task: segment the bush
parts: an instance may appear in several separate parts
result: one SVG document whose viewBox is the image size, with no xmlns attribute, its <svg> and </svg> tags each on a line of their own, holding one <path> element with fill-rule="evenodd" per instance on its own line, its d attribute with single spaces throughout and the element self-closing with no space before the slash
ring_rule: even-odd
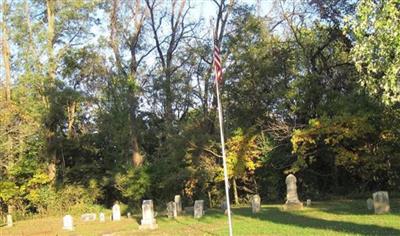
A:
<svg viewBox="0 0 400 236">
<path fill-rule="evenodd" d="M 48 175 L 43 173 L 37 173 L 29 180 L 26 186 L 28 191 L 26 198 L 30 203 L 30 205 L 34 208 L 41 214 L 47 212 L 48 207 L 53 204 L 56 198 L 56 193 L 54 189 L 50 185 L 50 179 Z"/>
<path fill-rule="evenodd" d="M 117 173 L 115 180 L 115 187 L 121 192 L 122 196 L 130 200 L 137 201 L 141 200 L 145 195 L 150 185 L 150 177 L 146 172 L 146 168 L 142 167 L 143 168 L 130 168 L 127 172 L 123 173 Z"/>
<path fill-rule="evenodd" d="M 44 186 L 30 191 L 28 195 L 27 194 L 26 199 L 30 201 L 30 205 L 33 207 L 41 214 L 47 213 L 50 206 L 54 206 L 53 205 L 56 201 L 57 197 L 57 193 L 49 186 Z"/>
<path fill-rule="evenodd" d="M 60 211 L 70 211 L 75 208 L 75 210 L 78 209 L 82 209 L 82 211 L 85 211 L 86 206 L 91 205 L 93 205 L 94 201 L 94 198 L 89 191 L 82 186 L 76 185 L 66 185 L 62 190 L 58 192 L 58 196 L 56 201 L 55 204 Z"/>
<path fill-rule="evenodd" d="M 0 184 L 0 200 L 3 202 L 7 203 L 14 198 L 19 195 L 19 190 L 18 186 L 16 186 L 14 182 L 8 181 L 1 181 Z"/>
</svg>

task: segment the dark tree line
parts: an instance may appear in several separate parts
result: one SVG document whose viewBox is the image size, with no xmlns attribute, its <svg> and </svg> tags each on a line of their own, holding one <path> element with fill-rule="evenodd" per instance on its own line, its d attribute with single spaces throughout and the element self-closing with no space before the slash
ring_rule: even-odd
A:
<svg viewBox="0 0 400 236">
<path fill-rule="evenodd" d="M 88 209 L 98 205 L 109 206 L 117 200 L 134 207 L 138 207 L 142 198 L 151 198 L 161 205 L 180 193 L 188 203 L 200 198 L 208 201 L 211 206 L 217 206 L 224 196 L 223 179 L 212 65 L 213 33 L 221 44 L 224 73 L 221 89 L 224 112 L 229 175 L 234 203 L 245 203 L 252 194 L 258 193 L 265 200 L 283 201 L 285 192 L 284 178 L 289 172 L 297 175 L 300 196 L 321 199 L 337 195 L 362 196 L 378 189 L 396 191 L 400 180 L 398 83 L 400 66 L 396 56 L 399 46 L 392 38 L 399 35 L 398 29 L 380 22 L 386 19 L 396 20 L 400 10 L 394 1 L 377 1 L 373 3 L 382 10 L 378 11 L 367 1 L 274 1 L 267 15 L 263 16 L 252 6 L 221 0 L 207 3 L 215 12 L 213 20 L 192 17 L 195 10 L 201 6 L 194 1 L 121 0 L 103 1 L 24 0 L 18 1 L 2 1 L 2 95 L 0 99 L 0 202 L 4 210 L 11 205 L 21 213 L 33 212 L 46 213 Z M 368 14 L 375 14 L 375 22 L 368 22 L 372 28 L 364 29 Z M 390 46 L 380 51 L 373 50 L 386 40 Z"/>
</svg>

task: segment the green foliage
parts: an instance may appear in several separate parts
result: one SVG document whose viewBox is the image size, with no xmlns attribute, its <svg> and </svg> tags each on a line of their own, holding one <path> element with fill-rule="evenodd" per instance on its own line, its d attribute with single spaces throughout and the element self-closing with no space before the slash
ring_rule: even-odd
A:
<svg viewBox="0 0 400 236">
<path fill-rule="evenodd" d="M 48 185 L 47 186 L 43 186 L 30 190 L 26 197 L 26 199 L 30 201 L 31 206 L 37 210 L 37 212 L 41 214 L 48 213 L 48 209 L 50 209 L 57 206 L 54 204 L 56 203 L 57 195 L 55 191 Z"/>
<path fill-rule="evenodd" d="M 362 0 L 358 2 L 357 12 L 354 18 L 348 19 L 348 24 L 356 40 L 356 44 L 352 50 L 357 68 L 363 75 L 362 80 L 362 84 L 373 94 L 380 96 L 385 103 L 400 102 L 400 9 L 398 0 L 382 0 L 376 1 Z"/>
<path fill-rule="evenodd" d="M 311 119 L 307 128 L 299 129 L 295 130 L 291 140 L 293 147 L 293 153 L 297 155 L 297 160 L 288 171 L 304 173 L 311 172 L 309 176 L 315 175 L 320 177 L 319 183 L 324 178 L 331 183 L 336 191 L 343 184 L 354 187 L 353 191 L 363 191 L 363 189 L 369 189 L 374 190 L 375 186 L 386 186 L 387 189 L 393 189 L 400 179 L 395 173 L 400 161 L 399 157 L 396 153 L 397 144 L 393 140 L 397 132 L 386 128 L 395 125 L 396 121 L 381 120 L 378 115 L 365 113 L 352 115 L 346 114 L 329 118 L 325 117 L 318 119 Z M 319 191 L 328 191 L 320 185 Z M 309 178 L 303 177 L 310 182 L 317 181 Z M 360 179 L 364 184 L 362 185 L 356 182 Z M 347 191 L 343 189 L 340 191 Z"/>
<path fill-rule="evenodd" d="M 142 198 L 152 198 L 159 205 L 172 200 L 174 195 L 181 194 L 186 205 L 203 198 L 215 207 L 224 197 L 222 157 L 211 64 L 213 42 L 200 34 L 208 24 L 189 20 L 175 26 L 183 31 L 166 37 L 167 31 L 159 33 L 159 47 L 148 37 L 151 30 L 146 3 L 136 7 L 137 1 L 116 1 L 115 5 L 105 1 L 54 1 L 55 32 L 52 40 L 46 1 L 11 1 L 6 18 L 11 48 L 12 101 L 0 100 L 0 207 L 13 206 L 23 213 L 27 211 L 43 213 L 95 211 L 98 203 L 108 207 L 116 201 L 136 207 Z M 291 171 L 297 174 L 300 194 L 321 198 L 331 194 L 363 193 L 382 188 L 393 190 L 399 185 L 400 158 L 397 151 L 400 147 L 399 96 L 399 2 L 394 0 L 380 1 L 361 0 L 351 22 L 345 22 L 343 15 L 353 13 L 355 1 L 313 1 L 281 1 L 282 8 L 269 16 L 279 15 L 277 19 L 255 16 L 251 7 L 236 2 L 226 25 L 227 32 L 221 43 L 224 78 L 220 87 L 223 109 L 229 175 L 237 202 L 248 199 L 250 194 L 259 193 L 263 199 L 282 201 L 286 192 L 285 175 Z M 161 13 L 170 10 L 166 3 L 155 4 L 156 31 L 169 29 Z M 144 13 L 143 26 L 136 36 L 135 31 L 139 25 L 141 9 Z M 380 96 L 389 106 L 385 106 L 366 93 Z M 139 152 L 144 162 L 134 162 Z M 296 8 L 289 12 L 292 2 Z M 115 30 L 110 20 L 115 20 Z"/>
<path fill-rule="evenodd" d="M 66 210 L 70 209 L 75 206 L 84 205 L 89 205 L 93 204 L 96 199 L 97 196 L 92 194 L 92 193 L 91 189 L 88 189 L 82 186 L 76 185 L 65 185 L 61 190 L 57 192 L 59 198 L 57 200 L 57 205 L 58 205 L 60 209 Z"/>
<path fill-rule="evenodd" d="M 15 183 L 8 181 L 1 181 L 0 184 L 0 199 L 4 202 L 9 203 L 10 201 L 11 200 L 19 195 L 19 190 L 18 186 L 15 185 Z"/>
<path fill-rule="evenodd" d="M 230 177 L 244 177 L 247 175 L 253 175 L 255 170 L 260 166 L 260 149 L 257 143 L 257 135 L 249 135 L 245 136 L 243 130 L 239 129 L 234 132 L 232 136 L 227 142 L 227 158 L 228 172 Z"/>
<path fill-rule="evenodd" d="M 227 121 L 234 131 L 236 128 L 241 127 L 247 129 L 255 125 L 260 119 L 264 120 L 268 120 L 267 115 L 273 108 L 279 106 L 280 101 L 280 97 L 284 96 L 285 89 L 290 78 L 282 76 L 286 69 L 290 70 L 290 63 L 293 58 L 286 46 L 280 42 L 279 38 L 269 32 L 263 20 L 254 16 L 247 9 L 238 9 L 235 13 L 235 18 L 232 19 L 233 33 L 229 35 L 227 41 L 228 61 L 225 76 L 224 94 L 222 98 L 230 118 Z"/>
<path fill-rule="evenodd" d="M 115 187 L 121 192 L 122 196 L 131 201 L 138 201 L 143 198 L 148 191 L 150 184 L 150 178 L 146 171 L 148 170 L 144 167 L 142 168 L 131 168 L 127 171 L 122 173 L 118 173 L 115 178 Z"/>
</svg>

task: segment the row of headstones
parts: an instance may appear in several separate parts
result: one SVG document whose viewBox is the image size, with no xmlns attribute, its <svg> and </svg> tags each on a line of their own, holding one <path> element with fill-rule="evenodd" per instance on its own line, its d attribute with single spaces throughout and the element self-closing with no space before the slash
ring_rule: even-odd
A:
<svg viewBox="0 0 400 236">
<path fill-rule="evenodd" d="M 374 209 L 376 214 L 381 214 L 386 213 L 390 211 L 389 197 L 387 191 L 379 191 L 374 193 L 372 198 L 367 199 L 367 206 L 368 210 Z M 297 178 L 291 174 L 286 177 L 287 193 L 287 200 L 283 208 L 287 210 L 293 209 L 297 209 L 302 208 L 303 204 L 299 201 L 297 191 L 297 184 L 296 186 Z M 309 198 L 307 201 L 307 206 L 311 206 L 311 201 Z"/>
<path fill-rule="evenodd" d="M 193 207 L 185 207 L 185 209 L 183 209 L 180 195 L 176 195 L 173 201 L 167 203 L 167 212 L 168 218 L 177 218 L 177 216 L 183 213 L 183 212 L 188 213 L 193 211 L 194 217 L 195 218 L 201 218 L 204 214 L 205 213 L 204 208 L 204 200 L 196 200 Z"/>
<path fill-rule="evenodd" d="M 74 230 L 73 219 L 72 215 L 67 215 L 63 217 L 63 229 L 66 230 Z M 118 204 L 114 204 L 112 208 L 112 212 L 111 219 L 113 221 L 120 221 L 121 219 L 120 207 Z M 97 215 L 94 213 L 86 213 L 81 215 L 81 220 L 85 222 L 94 221 L 97 219 Z M 105 222 L 106 218 L 104 213 L 100 213 L 99 216 L 99 221 L 101 222 Z M 130 213 L 128 213 L 127 215 L 129 219 L 130 217 Z"/>
<path fill-rule="evenodd" d="M 253 212 L 254 214 L 260 212 L 261 208 L 261 199 L 259 195 L 258 194 L 251 196 L 251 201 L 250 201 L 252 210 L 252 214 Z M 227 206 L 225 200 L 221 205 L 222 210 L 224 210 L 226 215 L 226 210 Z M 311 206 L 311 199 L 308 199 L 306 203 L 307 206 Z"/>
<path fill-rule="evenodd" d="M 147 229 L 154 229 L 158 228 L 155 217 L 154 211 L 153 200 L 144 200 L 142 204 L 142 217 L 141 224 L 138 228 L 142 230 Z M 168 218 L 177 218 L 183 211 L 182 203 L 180 195 L 176 195 L 173 201 L 167 203 L 167 212 Z M 201 218 L 204 214 L 204 200 L 196 200 L 193 207 L 194 218 Z M 186 213 L 191 211 L 190 207 L 185 209 Z"/>
<path fill-rule="evenodd" d="M 372 198 L 367 199 L 367 209 L 370 210 L 374 209 L 375 214 L 382 214 L 390 212 L 389 196 L 387 191 L 379 191 L 372 194 Z M 286 178 L 287 192 L 287 200 L 283 208 L 285 210 L 302 209 L 303 205 L 298 199 L 297 188 L 296 184 L 297 180 L 293 174 L 289 174 Z M 311 201 L 309 198 L 307 201 L 307 206 L 311 205 Z"/>
<path fill-rule="evenodd" d="M 142 215 L 141 224 L 138 229 L 154 229 L 158 228 L 155 217 L 154 211 L 153 200 L 144 200 L 142 204 Z M 168 217 L 171 218 L 175 218 L 182 213 L 182 203 L 180 195 L 176 195 L 173 202 L 169 202 L 167 205 Z M 194 210 L 194 218 L 201 218 L 204 214 L 204 200 L 196 200 L 193 208 Z M 71 215 L 66 215 L 63 219 L 63 229 L 68 230 L 74 230 L 73 219 Z M 118 221 L 121 219 L 120 206 L 116 203 L 112 208 L 112 221 Z M 96 221 L 96 213 L 86 213 L 81 216 L 81 220 L 86 221 Z M 100 213 L 99 216 L 100 222 L 105 222 L 105 217 L 104 213 Z M 130 214 L 128 212 L 128 219 Z"/>
<path fill-rule="evenodd" d="M 390 212 L 390 209 L 389 196 L 387 191 L 379 191 L 372 194 L 372 198 L 368 198 L 366 202 L 367 202 L 367 209 L 370 210 L 374 210 L 375 214 L 382 214 Z M 288 210 L 293 209 L 293 206 L 299 206 L 297 209 L 302 207 L 303 204 L 297 199 L 297 201 L 286 201 L 286 202 L 283 208 L 284 210 Z M 307 199 L 306 204 L 307 207 L 311 206 L 311 199 Z"/>
<path fill-rule="evenodd" d="M 297 180 L 295 176 L 293 174 L 289 174 L 286 178 L 285 183 L 286 181 L 287 189 L 287 200 L 283 207 L 284 210 L 289 210 L 302 209 L 303 207 L 303 203 L 298 199 L 297 188 L 297 183 L 296 185 Z M 252 196 L 251 201 L 252 212 L 254 213 L 258 213 L 261 209 L 261 200 L 260 196 L 257 194 Z M 227 213 L 226 210 L 227 206 L 225 201 L 221 205 L 221 209 L 225 210 L 225 214 Z M 306 204 L 306 206 L 311 206 L 311 199 L 307 199 Z"/>
</svg>

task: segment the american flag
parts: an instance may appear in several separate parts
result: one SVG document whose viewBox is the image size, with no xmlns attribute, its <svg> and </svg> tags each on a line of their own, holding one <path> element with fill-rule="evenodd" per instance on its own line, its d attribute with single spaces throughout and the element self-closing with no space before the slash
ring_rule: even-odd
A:
<svg viewBox="0 0 400 236">
<path fill-rule="evenodd" d="M 220 50 L 218 44 L 218 42 L 215 38 L 214 43 L 214 52 L 213 61 L 215 73 L 215 82 L 221 82 L 222 80 L 222 68 L 220 54 Z"/>
</svg>

